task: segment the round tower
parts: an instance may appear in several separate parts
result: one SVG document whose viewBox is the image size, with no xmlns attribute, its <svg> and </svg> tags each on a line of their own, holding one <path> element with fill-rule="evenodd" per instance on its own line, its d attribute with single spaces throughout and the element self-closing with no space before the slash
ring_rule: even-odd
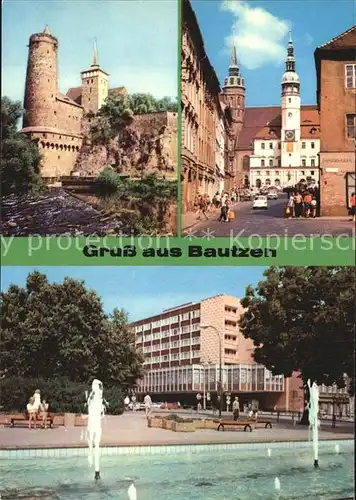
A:
<svg viewBox="0 0 356 500">
<path fill-rule="evenodd" d="M 58 40 L 50 34 L 47 25 L 42 33 L 34 34 L 30 37 L 24 103 L 25 112 L 24 121 L 24 127 L 53 127 L 55 122 L 55 106 L 57 90 L 57 60 Z"/>
</svg>

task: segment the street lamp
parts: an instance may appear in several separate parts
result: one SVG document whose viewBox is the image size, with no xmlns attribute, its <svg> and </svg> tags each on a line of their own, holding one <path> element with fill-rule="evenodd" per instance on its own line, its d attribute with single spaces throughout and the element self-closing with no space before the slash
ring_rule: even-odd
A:
<svg viewBox="0 0 356 500">
<path fill-rule="evenodd" d="M 210 398 L 209 385 L 209 381 L 210 369 L 208 372 L 208 391 L 206 391 L 206 375 L 205 370 L 207 367 L 210 368 L 211 360 L 209 359 L 207 363 L 203 363 L 203 375 L 204 379 L 203 386 L 203 409 L 206 410 L 206 400 L 208 395 Z"/>
<path fill-rule="evenodd" d="M 206 329 L 210 328 L 214 330 L 216 333 L 218 337 L 219 341 L 219 383 L 218 381 L 219 387 L 220 402 L 219 407 L 219 418 L 221 418 L 222 412 L 223 401 L 222 394 L 222 345 L 222 339 L 221 335 L 216 327 L 212 325 L 208 325 L 202 324 L 200 326 L 201 329 Z"/>
</svg>

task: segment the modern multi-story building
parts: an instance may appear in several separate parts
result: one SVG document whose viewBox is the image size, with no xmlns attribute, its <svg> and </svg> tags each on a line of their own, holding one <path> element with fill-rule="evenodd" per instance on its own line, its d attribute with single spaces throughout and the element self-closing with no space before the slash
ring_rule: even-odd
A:
<svg viewBox="0 0 356 500">
<path fill-rule="evenodd" d="M 238 298 L 228 295 L 219 295 L 207 298 L 197 303 L 188 303 L 164 311 L 160 314 L 137 321 L 131 325 L 135 332 L 137 348 L 143 352 L 145 373 L 142 379 L 138 381 L 138 396 L 149 392 L 154 400 L 195 404 L 199 393 L 203 402 L 217 404 L 217 396 L 222 393 L 233 396 L 238 395 L 242 407 L 250 405 L 264 409 L 273 409 L 276 405 L 280 410 L 303 411 L 304 395 L 302 383 L 297 373 L 286 379 L 283 375 L 273 376 L 271 372 L 253 360 L 253 342 L 243 336 L 237 322 L 244 311 Z M 335 405 L 343 404 L 346 413 L 347 391 L 321 386 L 321 401 L 327 412 L 335 411 Z"/>
<path fill-rule="evenodd" d="M 314 51 L 317 79 L 317 100 L 320 113 L 321 137 L 320 162 L 321 172 L 321 214 L 334 216 L 346 214 L 351 193 L 356 191 L 355 184 L 355 166 L 356 162 L 355 151 L 356 125 L 356 63 L 355 59 L 356 43 L 356 26 L 328 41 Z"/>
<path fill-rule="evenodd" d="M 239 394 L 241 404 L 253 404 L 272 408 L 276 404 L 285 407 L 286 385 L 284 376 L 274 376 L 263 366 L 256 363 L 252 358 L 253 342 L 244 338 L 238 327 L 238 321 L 243 309 L 238 299 L 228 295 L 219 295 L 205 299 L 198 303 L 189 303 L 164 311 L 158 315 L 135 322 L 133 326 L 135 330 L 137 348 L 142 349 L 145 359 L 145 374 L 138 387 L 138 393 L 149 392 L 156 400 L 177 401 L 193 403 L 198 393 L 205 396 L 209 393 L 213 404 L 220 392 L 220 365 L 222 375 L 221 380 L 223 393 Z"/>
<path fill-rule="evenodd" d="M 221 123 L 224 127 L 224 136 L 228 133 L 229 121 L 229 112 L 221 103 L 219 98 L 221 91 L 218 79 L 206 53 L 202 37 L 196 17 L 189 0 L 183 0 L 182 58 L 182 172 L 182 210 L 185 212 L 193 209 L 197 196 L 207 194 L 212 198 L 216 192 L 221 192 L 221 187 L 227 187 L 230 183 L 232 176 L 229 165 L 225 163 L 222 169 L 221 156 L 225 146 L 225 139 L 221 139 Z"/>
</svg>

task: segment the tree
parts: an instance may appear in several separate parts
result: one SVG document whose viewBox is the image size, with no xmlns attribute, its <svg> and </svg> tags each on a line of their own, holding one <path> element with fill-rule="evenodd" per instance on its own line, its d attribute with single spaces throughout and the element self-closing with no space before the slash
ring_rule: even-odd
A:
<svg viewBox="0 0 356 500">
<path fill-rule="evenodd" d="M 2 123 L 1 134 L 2 149 L 1 174 L 1 190 L 3 197 L 13 193 L 19 195 L 31 192 L 37 192 L 43 189 L 44 185 L 40 176 L 40 155 L 36 144 L 32 142 L 25 136 L 17 131 L 17 124 L 23 114 L 23 110 L 20 102 L 14 102 L 3 96 L 1 106 L 1 119 Z"/>
<path fill-rule="evenodd" d="M 108 386 L 118 385 L 129 386 L 142 375 L 142 356 L 135 348 L 133 334 L 127 322 L 127 316 L 121 311 L 115 310 L 112 316 L 105 314 L 99 296 L 93 291 L 87 290 L 83 282 L 66 277 L 62 283 L 49 283 L 45 275 L 38 272 L 29 273 L 25 288 L 10 284 L 8 291 L 1 294 L 2 360 L 2 369 L 6 370 L 6 376 L 21 376 L 48 379 L 59 377 L 66 377 L 74 382 L 87 383 L 95 377 L 99 378 Z"/>
<path fill-rule="evenodd" d="M 337 384 L 340 388 L 345 386 L 345 374 L 353 380 L 354 374 L 354 335 L 355 313 L 355 269 L 343 267 L 309 267 L 305 268 L 295 267 L 271 267 L 263 273 L 266 279 L 258 283 L 256 287 L 249 286 L 242 302 L 243 307 L 247 308 L 240 320 L 240 326 L 244 336 L 253 340 L 255 348 L 254 355 L 255 361 L 264 365 L 275 375 L 282 374 L 287 377 L 295 371 L 300 373 L 300 377 L 305 385 L 308 379 L 326 385 Z M 301 423 L 307 423 L 307 412 L 305 411 Z"/>
</svg>

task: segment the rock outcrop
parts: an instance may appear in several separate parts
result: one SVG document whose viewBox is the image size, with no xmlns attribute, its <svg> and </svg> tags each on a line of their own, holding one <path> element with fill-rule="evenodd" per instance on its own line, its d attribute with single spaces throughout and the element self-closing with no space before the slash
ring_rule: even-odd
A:
<svg viewBox="0 0 356 500">
<path fill-rule="evenodd" d="M 105 144 L 93 144 L 90 140 L 90 123 L 85 131 L 83 145 L 77 159 L 73 174 L 80 176 L 97 176 L 104 167 L 110 166 L 119 173 L 133 177 L 139 177 L 143 175 L 155 172 L 167 179 L 177 180 L 177 155 L 178 121 L 177 113 L 169 112 L 163 112 L 135 116 L 132 124 L 122 130 Z"/>
</svg>

